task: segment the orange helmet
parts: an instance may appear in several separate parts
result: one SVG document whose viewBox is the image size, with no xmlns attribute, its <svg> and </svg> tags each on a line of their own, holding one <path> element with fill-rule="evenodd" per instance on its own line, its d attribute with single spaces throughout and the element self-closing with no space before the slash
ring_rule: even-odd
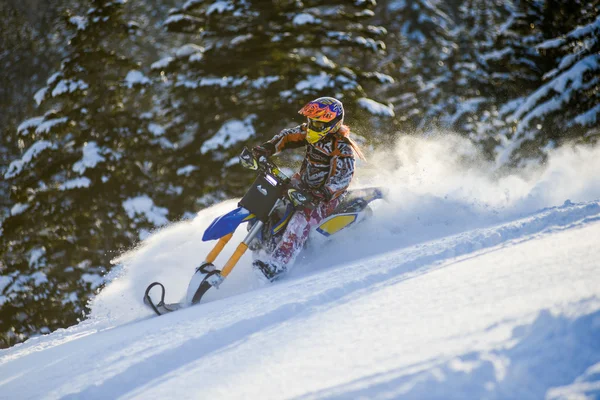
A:
<svg viewBox="0 0 600 400">
<path fill-rule="evenodd" d="M 308 118 L 307 135 L 307 141 L 310 143 L 315 143 L 325 137 L 328 133 L 337 131 L 343 125 L 344 113 L 343 104 L 337 99 L 330 97 L 322 97 L 314 100 L 305 105 L 298 113 Z"/>
</svg>

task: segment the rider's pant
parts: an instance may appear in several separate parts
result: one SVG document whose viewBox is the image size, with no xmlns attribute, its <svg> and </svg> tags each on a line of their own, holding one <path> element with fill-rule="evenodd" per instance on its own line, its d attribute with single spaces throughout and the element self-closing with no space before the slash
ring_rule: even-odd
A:
<svg viewBox="0 0 600 400">
<path fill-rule="evenodd" d="M 283 235 L 276 247 L 272 255 L 272 259 L 276 264 L 289 270 L 295 259 L 302 249 L 309 235 L 311 228 L 317 225 L 332 213 L 341 201 L 341 196 L 328 202 L 323 202 L 318 205 L 312 210 L 305 208 L 301 208 L 296 211 L 289 222 Z"/>
</svg>

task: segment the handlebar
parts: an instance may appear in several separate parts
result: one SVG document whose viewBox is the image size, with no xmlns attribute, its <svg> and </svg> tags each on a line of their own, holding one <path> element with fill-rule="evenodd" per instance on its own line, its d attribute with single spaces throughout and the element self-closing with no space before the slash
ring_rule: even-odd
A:
<svg viewBox="0 0 600 400">
<path fill-rule="evenodd" d="M 279 169 L 280 168 L 265 156 L 256 157 L 252 151 L 245 146 L 239 157 L 242 166 L 249 169 L 258 171 L 271 177 L 276 179 L 279 184 L 284 185 L 287 196 L 296 206 L 301 205 L 311 209 L 315 206 L 313 202 L 314 198 L 311 194 L 292 184 L 292 180 Z"/>
<path fill-rule="evenodd" d="M 245 146 L 242 152 L 239 157 L 242 165 L 246 168 L 253 170 L 257 170 L 268 173 L 276 178 L 280 183 L 284 184 L 289 183 L 291 179 L 280 170 L 279 167 L 266 157 L 265 156 L 261 156 L 257 158 L 253 152 Z"/>
</svg>

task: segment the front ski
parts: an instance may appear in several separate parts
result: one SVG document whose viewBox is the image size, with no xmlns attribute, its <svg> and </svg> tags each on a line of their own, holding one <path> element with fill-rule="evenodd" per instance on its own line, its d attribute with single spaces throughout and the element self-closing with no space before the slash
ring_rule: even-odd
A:
<svg viewBox="0 0 600 400">
<path fill-rule="evenodd" d="M 220 274 L 221 271 L 216 269 L 212 263 L 204 262 L 201 266 L 197 268 L 195 273 L 189 283 L 186 298 L 186 300 L 189 304 L 194 305 L 200 302 L 205 293 L 212 287 L 218 288 L 224 279 Z"/>
<path fill-rule="evenodd" d="M 173 303 L 167 304 L 164 302 L 165 294 L 165 290 L 164 285 L 158 282 L 154 282 L 148 286 L 145 292 L 143 300 L 144 304 L 148 305 L 157 315 L 163 315 L 171 312 L 176 311 L 184 307 L 184 303 Z M 162 290 L 161 297 L 159 302 L 155 304 L 150 296 L 150 291 L 154 286 L 159 286 Z"/>
<path fill-rule="evenodd" d="M 214 265 L 205 262 L 199 267 L 198 267 L 189 284 L 186 298 L 183 302 L 177 303 L 165 303 L 165 288 L 163 284 L 159 282 L 154 282 L 149 285 L 146 290 L 143 299 L 144 304 L 148 306 L 158 315 L 163 315 L 171 312 L 176 311 L 189 305 L 193 305 L 197 304 L 208 290 L 212 287 L 218 287 L 222 282 L 224 278 L 221 276 L 220 271 L 215 269 Z M 150 292 L 155 286 L 159 286 L 161 290 L 160 301 L 156 304 L 150 296 Z"/>
</svg>

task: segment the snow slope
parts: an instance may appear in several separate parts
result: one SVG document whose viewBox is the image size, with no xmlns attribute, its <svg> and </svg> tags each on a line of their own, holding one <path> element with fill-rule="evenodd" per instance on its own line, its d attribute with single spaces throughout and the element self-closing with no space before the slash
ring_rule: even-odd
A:
<svg viewBox="0 0 600 400">
<path fill-rule="evenodd" d="M 91 318 L 76 326 L 0 351 L 0 398 L 141 398 L 259 398 L 272 399 L 423 398 L 556 399 L 600 397 L 600 185 L 596 174 L 600 150 L 564 149 L 554 155 L 543 170 L 527 171 L 518 176 L 492 177 L 484 175 L 485 165 L 464 161 L 471 151 L 453 137 L 442 140 L 401 142 L 392 154 L 378 156 L 376 165 L 393 160 L 396 166 L 370 176 L 368 169 L 360 179 L 362 184 L 383 183 L 391 190 L 392 202 L 378 206 L 375 217 L 355 231 L 347 231 L 319 252 L 314 247 L 286 279 L 265 288 L 256 283 L 246 255 L 220 289 L 207 294 L 206 303 L 158 318 L 140 304 L 142 289 L 153 280 L 164 281 L 171 301 L 183 296 L 191 271 L 211 245 L 200 241 L 202 230 L 216 216 L 234 206 L 234 201 L 202 211 L 195 220 L 176 223 L 150 236 L 137 248 L 121 257 L 109 284 L 93 301 Z"/>
</svg>

